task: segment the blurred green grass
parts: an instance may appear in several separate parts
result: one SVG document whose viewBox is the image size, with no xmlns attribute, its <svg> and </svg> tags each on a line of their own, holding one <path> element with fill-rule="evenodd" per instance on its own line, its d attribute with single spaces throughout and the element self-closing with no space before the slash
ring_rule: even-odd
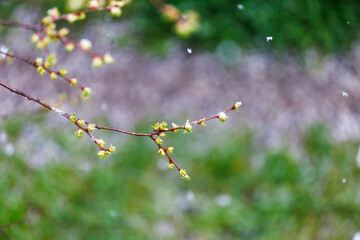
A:
<svg viewBox="0 0 360 240">
<path fill-rule="evenodd" d="M 8 141 L 16 147 L 13 155 L 6 154 L 5 143 L 0 145 L 0 226 L 28 218 L 28 222 L 3 229 L 11 239 L 350 239 L 359 229 L 360 216 L 359 197 L 359 172 L 354 161 L 360 141 L 337 142 L 332 139 L 330 131 L 325 124 L 318 123 L 310 126 L 304 132 L 296 153 L 285 142 L 280 149 L 259 148 L 256 132 L 245 129 L 235 133 L 223 133 L 227 136 L 221 144 L 200 153 L 191 150 L 197 133 L 169 140 L 175 148 L 175 155 L 182 167 L 186 168 L 192 178 L 190 182 L 183 181 L 177 172 L 159 168 L 156 150 L 148 139 L 129 137 L 118 148 L 118 153 L 103 161 L 96 158 L 96 148 L 86 138 L 78 140 L 71 127 L 51 130 L 47 128 L 44 115 L 35 115 L 31 117 L 14 117 L 3 121 L 0 128 L 7 133 Z M 29 153 L 21 151 L 23 129 L 39 125 L 45 140 L 55 142 L 64 154 L 39 167 L 32 167 L 28 162 Z M 137 130 L 148 129 L 149 120 L 144 124 L 140 124 Z M 1 234 L 0 239 L 7 239 Z"/>
</svg>

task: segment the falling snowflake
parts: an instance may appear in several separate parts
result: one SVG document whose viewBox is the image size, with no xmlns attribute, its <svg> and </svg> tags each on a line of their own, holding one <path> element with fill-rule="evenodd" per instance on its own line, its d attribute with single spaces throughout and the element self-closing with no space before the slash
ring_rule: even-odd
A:
<svg viewBox="0 0 360 240">
<path fill-rule="evenodd" d="M 245 7 L 241 4 L 237 4 L 237 8 L 240 10 L 243 10 L 244 8 Z"/>
<path fill-rule="evenodd" d="M 191 48 L 187 48 L 187 51 L 190 55 L 192 53 L 192 49 Z"/>
<path fill-rule="evenodd" d="M 273 39 L 273 37 L 271 36 L 267 36 L 269 37 L 266 37 L 267 42 L 274 40 Z"/>
<path fill-rule="evenodd" d="M 347 98 L 348 97 L 348 93 L 344 91 L 342 92 L 342 96 Z"/>
<path fill-rule="evenodd" d="M 342 179 L 342 183 L 346 183 L 347 180 L 344 178 Z"/>
</svg>

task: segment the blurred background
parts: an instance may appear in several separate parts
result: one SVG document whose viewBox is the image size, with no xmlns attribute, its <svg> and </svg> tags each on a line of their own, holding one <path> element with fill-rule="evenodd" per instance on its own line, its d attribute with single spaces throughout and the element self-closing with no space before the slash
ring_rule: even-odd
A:
<svg viewBox="0 0 360 240">
<path fill-rule="evenodd" d="M 96 68 L 91 68 L 91 59 L 80 52 L 65 53 L 59 44 L 51 44 L 50 50 L 58 53 L 58 67 L 66 68 L 71 76 L 93 89 L 93 97 L 86 104 L 79 99 L 79 92 L 60 81 L 53 81 L 46 75 L 40 76 L 31 66 L 15 61 L 10 65 L 0 64 L 1 81 L 92 122 L 132 131 L 152 132 L 151 125 L 163 121 L 179 123 L 214 115 L 240 101 L 244 102 L 238 113 L 231 112 L 226 123 L 214 120 L 209 122 L 205 128 L 195 127 L 192 134 L 167 134 L 164 144 L 175 148 L 174 159 L 192 177 L 190 182 L 180 179 L 178 172 L 169 170 L 166 158 L 160 158 L 153 143 L 147 139 L 100 131 L 95 132 L 96 136 L 117 147 L 117 152 L 103 161 L 96 156 L 97 148 L 86 136 L 80 139 L 74 134 L 75 129 L 66 119 L 40 109 L 38 105 L 0 88 L 0 239 L 189 239 L 194 240 L 217 239 L 360 239 L 360 153 L 360 69 L 360 6 L 358 1 L 294 0 L 263 1 L 255 0 L 230 0 L 218 1 L 168 0 L 183 12 L 193 10 L 200 14 L 198 31 L 189 36 L 178 36 L 173 23 L 166 21 L 160 12 L 147 1 L 135 0 L 124 8 L 121 18 L 113 18 L 107 13 L 89 13 L 86 20 L 70 25 L 64 21 L 58 25 L 71 27 L 71 38 L 75 40 L 86 38 L 92 41 L 94 52 L 101 54 L 110 51 L 116 60 L 114 64 Z M 25 23 L 35 23 L 41 20 L 48 9 L 57 6 L 61 12 L 72 12 L 82 1 L 15 1 L 0 1 L 0 19 Z M 0 47 L 23 57 L 33 59 L 44 55 L 30 43 L 30 31 L 0 26 Z"/>
</svg>

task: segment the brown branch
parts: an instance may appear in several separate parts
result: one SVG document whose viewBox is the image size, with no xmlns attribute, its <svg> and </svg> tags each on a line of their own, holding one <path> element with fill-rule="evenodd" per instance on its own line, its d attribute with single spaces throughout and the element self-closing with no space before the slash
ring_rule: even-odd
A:
<svg viewBox="0 0 360 240">
<path fill-rule="evenodd" d="M 95 144 L 99 147 L 100 151 L 98 154 L 101 158 L 104 158 L 105 156 L 100 156 L 99 154 L 102 151 L 110 154 L 112 152 L 111 147 L 105 149 L 99 142 L 99 140 L 90 133 L 89 127 L 91 123 L 76 118 L 73 116 L 47 104 L 36 98 L 35 98 L 0 81 L 0 86 L 4 87 L 12 92 L 24 97 L 29 100 L 37 103 L 49 110 L 59 114 L 74 123 L 78 128 L 80 132 L 83 131 L 90 137 Z M 153 133 L 141 133 L 131 132 L 115 128 L 107 127 L 93 124 L 95 128 L 100 129 L 108 130 L 118 132 L 129 135 L 138 136 L 146 136 L 151 138 L 161 151 L 163 151 L 169 160 L 169 164 L 173 164 L 184 178 L 188 177 L 184 171 L 172 159 L 168 153 L 168 148 L 163 148 L 161 144 L 157 140 L 153 135 L 158 135 L 160 138 L 160 134 L 164 132 L 177 130 L 178 129 L 183 129 L 187 130 L 185 125 L 172 128 L 164 130 L 156 131 L 151 132 Z M 218 117 L 221 120 L 221 115 L 220 113 L 212 117 L 206 118 L 191 122 L 190 125 L 200 124 Z M 223 112 L 222 114 L 232 110 L 237 110 L 241 103 L 237 103 L 231 107 Z M 87 124 L 88 128 L 83 127 Z M 183 176 L 184 173 L 186 176 Z M 71 119 L 75 118 L 75 120 Z M 82 123 L 79 122 L 82 121 Z"/>
<path fill-rule="evenodd" d="M 12 92 L 24 97 L 29 100 L 37 103 L 41 105 L 47 109 L 61 115 L 62 116 L 70 120 L 71 115 L 47 104 L 38 99 L 31 96 L 6 84 L 0 81 L 0 86 L 4 87 Z M 96 129 L 101 129 L 113 131 L 118 132 L 129 135 L 142 136 L 150 136 L 150 134 L 131 132 L 115 128 L 106 127 L 98 125 L 96 125 Z M 86 130 L 85 129 L 78 125 L 76 125 L 84 130 Z M 89 124 L 89 121 L 84 123 Z"/>
<path fill-rule="evenodd" d="M 72 84 L 71 78 L 65 76 L 60 73 L 60 71 L 56 71 L 44 66 L 45 65 L 39 65 L 34 61 L 29 60 L 18 56 L 16 55 L 7 53 L 0 50 L 0 55 L 2 54 L 6 56 L 23 62 L 36 68 L 40 66 L 44 68 L 49 74 L 54 73 L 61 78 L 66 81 L 70 84 Z M 84 88 L 86 87 L 80 84 L 77 84 L 73 86 L 76 86 L 82 90 L 86 89 Z"/>
<path fill-rule="evenodd" d="M 3 20 L 0 19 L 0 26 L 3 26 L 12 27 L 26 29 L 26 30 L 39 31 L 41 28 L 42 27 L 38 24 L 28 24 L 12 22 L 7 21 Z"/>
</svg>

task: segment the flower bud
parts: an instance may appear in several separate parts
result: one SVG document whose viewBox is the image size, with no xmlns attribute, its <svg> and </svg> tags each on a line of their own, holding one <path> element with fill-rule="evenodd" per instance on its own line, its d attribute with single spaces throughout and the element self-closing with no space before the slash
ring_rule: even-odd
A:
<svg viewBox="0 0 360 240">
<path fill-rule="evenodd" d="M 46 68 L 50 67 L 50 63 L 47 61 L 45 61 L 43 65 L 45 68 Z"/>
<path fill-rule="evenodd" d="M 175 165 L 173 163 L 169 163 L 168 166 L 171 170 L 173 169 Z"/>
<path fill-rule="evenodd" d="M 190 178 L 187 174 L 185 169 L 180 169 L 180 173 L 181 177 L 187 179 L 185 180 L 190 180 Z"/>
<path fill-rule="evenodd" d="M 199 15 L 197 12 L 193 11 L 188 11 L 183 18 L 177 21 L 175 26 L 175 30 L 178 35 L 185 38 L 189 37 L 191 35 L 199 29 Z"/>
<path fill-rule="evenodd" d="M 188 119 L 185 124 L 184 130 L 185 129 L 184 133 L 188 133 L 192 132 L 192 127 L 189 121 Z"/>
<path fill-rule="evenodd" d="M 242 102 L 236 102 L 234 106 L 234 110 L 238 111 L 238 109 L 242 104 Z"/>
<path fill-rule="evenodd" d="M 90 96 L 92 92 L 91 88 L 87 87 L 85 87 L 82 91 L 83 96 L 85 97 L 89 97 Z"/>
<path fill-rule="evenodd" d="M 71 77 L 69 86 L 73 86 L 72 85 L 76 86 L 78 81 L 77 80 L 76 78 L 72 78 Z"/>
<path fill-rule="evenodd" d="M 116 147 L 112 145 L 110 145 L 109 150 L 108 148 L 109 152 L 115 152 L 116 151 Z"/>
<path fill-rule="evenodd" d="M 40 75 L 44 75 L 46 71 L 42 66 L 38 66 L 37 69 L 37 70 Z"/>
<path fill-rule="evenodd" d="M 109 64 L 110 64 L 114 63 L 114 59 L 108 51 L 103 57 L 103 59 L 104 63 Z"/>
<path fill-rule="evenodd" d="M 66 19 L 69 23 L 72 23 L 78 20 L 78 16 L 76 14 L 70 13 L 71 14 L 67 14 Z"/>
<path fill-rule="evenodd" d="M 177 8 L 170 4 L 165 4 L 163 7 L 162 12 L 165 18 L 169 20 L 174 22 L 180 19 L 181 17 L 181 13 Z"/>
<path fill-rule="evenodd" d="M 164 149 L 160 148 L 158 151 L 158 152 L 161 156 L 165 156 L 166 155 Z"/>
<path fill-rule="evenodd" d="M 99 150 L 97 154 L 97 156 L 99 156 L 103 161 L 105 159 L 106 153 L 104 150 Z"/>
<path fill-rule="evenodd" d="M 102 58 L 97 56 L 98 57 L 94 57 L 92 63 L 93 66 L 95 67 L 99 67 L 103 65 L 103 61 Z"/>
<path fill-rule="evenodd" d="M 79 43 L 82 49 L 83 48 L 85 50 L 90 50 L 92 46 L 91 40 L 90 42 L 88 39 L 81 39 Z"/>
<path fill-rule="evenodd" d="M 96 0 L 91 0 L 89 4 L 89 7 L 94 9 L 99 7 L 99 2 Z"/>
<path fill-rule="evenodd" d="M 172 123 L 172 128 L 175 128 L 180 126 L 174 123 Z M 174 129 L 173 132 L 175 132 L 175 133 L 180 131 L 179 127 L 178 129 Z"/>
<path fill-rule="evenodd" d="M 34 33 L 35 34 L 32 34 L 30 38 L 31 42 L 35 44 L 36 43 L 40 40 L 40 36 L 39 38 L 38 34 Z"/>
<path fill-rule="evenodd" d="M 60 70 L 60 75 L 63 76 L 65 76 L 67 74 L 67 70 L 63 69 Z"/>
<path fill-rule="evenodd" d="M 165 137 L 167 135 L 163 132 L 162 132 L 157 135 L 160 137 Z"/>
<path fill-rule="evenodd" d="M 50 78 L 54 80 L 57 79 L 57 74 L 55 72 L 51 72 L 50 74 Z"/>
<path fill-rule="evenodd" d="M 121 14 L 122 13 L 121 8 L 117 7 L 111 7 L 110 10 L 110 12 L 112 16 L 119 17 Z"/>
<path fill-rule="evenodd" d="M 48 10 L 47 13 L 49 16 L 55 18 L 59 16 L 60 14 L 57 7 L 55 7 L 53 8 Z"/>
<path fill-rule="evenodd" d="M 50 54 L 46 57 L 46 61 L 50 64 L 48 65 L 51 66 L 55 65 L 57 61 L 57 57 L 56 53 L 52 53 Z"/>
<path fill-rule="evenodd" d="M 174 149 L 174 147 L 169 147 L 165 150 L 169 153 L 172 153 Z"/>
<path fill-rule="evenodd" d="M 206 126 L 205 121 L 206 120 L 202 120 L 201 122 L 200 120 L 200 125 L 201 127 L 205 127 Z"/>
<path fill-rule="evenodd" d="M 70 32 L 68 28 L 64 27 L 62 28 L 58 31 L 58 35 L 59 37 L 63 37 L 67 36 Z"/>
<path fill-rule="evenodd" d="M 71 52 L 75 49 L 75 45 L 74 44 L 69 42 L 70 43 L 66 43 L 65 48 L 65 49 L 67 52 Z"/>
<path fill-rule="evenodd" d="M 39 57 L 40 58 L 36 58 L 35 63 L 38 67 L 39 66 L 42 65 L 43 61 L 43 58 Z"/>
<path fill-rule="evenodd" d="M 42 24 L 46 26 L 50 26 L 48 25 L 52 24 L 52 20 L 50 16 L 47 16 L 42 19 Z"/>
<path fill-rule="evenodd" d="M 75 133 L 78 137 L 82 137 L 83 136 L 83 132 L 82 129 L 79 128 Z"/>
<path fill-rule="evenodd" d="M 96 127 L 96 125 L 91 123 L 87 126 L 89 127 L 86 129 L 90 132 L 91 132 L 95 131 Z"/>
<path fill-rule="evenodd" d="M 86 18 L 86 13 L 83 11 L 79 13 L 78 18 L 80 20 L 82 20 Z"/>
<path fill-rule="evenodd" d="M 85 126 L 85 121 L 82 119 L 78 119 L 77 122 L 77 124 L 81 126 Z"/>
<path fill-rule="evenodd" d="M 161 143 L 162 145 L 162 141 L 163 142 L 161 138 L 156 138 L 155 140 L 156 144 L 160 145 Z"/>
<path fill-rule="evenodd" d="M 77 120 L 76 116 L 75 118 L 76 114 L 74 112 L 69 118 L 69 120 L 73 123 L 75 123 Z"/>
<path fill-rule="evenodd" d="M 105 144 L 104 140 L 100 139 L 97 139 L 96 142 L 99 146 L 104 147 L 105 147 L 106 142 Z"/>
<path fill-rule="evenodd" d="M 227 119 L 228 118 L 226 114 L 223 112 L 219 112 L 217 116 L 222 123 L 224 123 Z"/>
</svg>

